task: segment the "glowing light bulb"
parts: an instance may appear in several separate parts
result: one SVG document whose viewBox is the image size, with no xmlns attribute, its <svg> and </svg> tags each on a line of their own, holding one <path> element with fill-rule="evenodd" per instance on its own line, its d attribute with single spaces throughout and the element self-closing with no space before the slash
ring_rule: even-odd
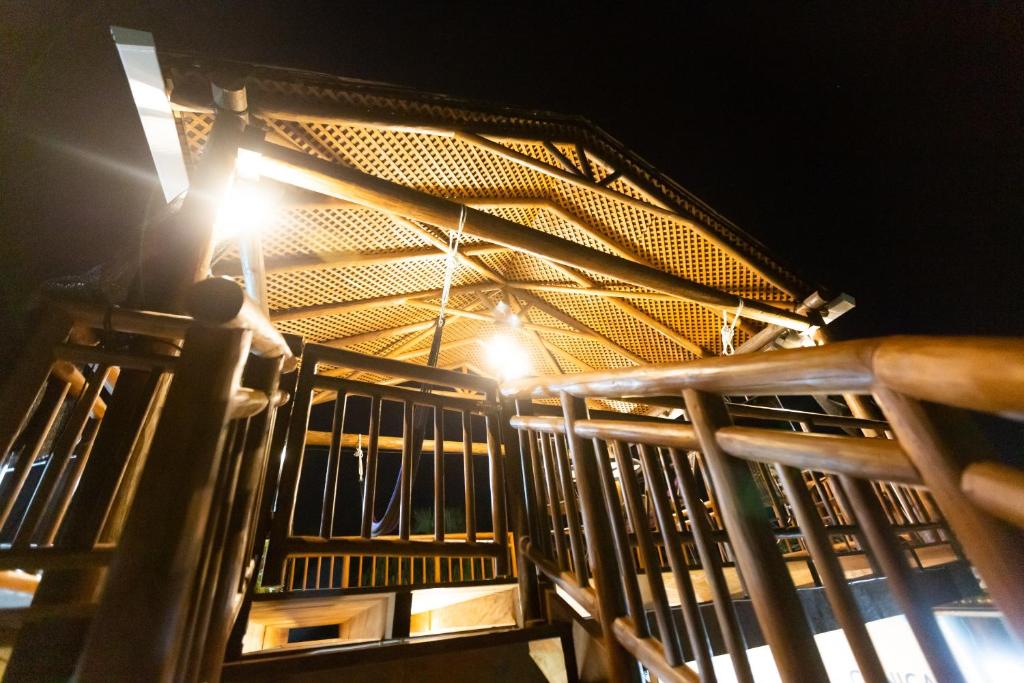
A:
<svg viewBox="0 0 1024 683">
<path fill-rule="evenodd" d="M 227 192 L 218 212 L 214 227 L 213 241 L 218 243 L 235 238 L 242 233 L 251 234 L 260 233 L 272 216 L 272 203 L 266 193 L 262 191 L 258 183 L 236 178 Z"/>
<path fill-rule="evenodd" d="M 488 363 L 496 373 L 500 379 L 514 379 L 522 377 L 531 372 L 530 362 L 528 356 L 512 337 L 505 335 L 498 335 L 491 338 L 486 345 Z"/>
</svg>

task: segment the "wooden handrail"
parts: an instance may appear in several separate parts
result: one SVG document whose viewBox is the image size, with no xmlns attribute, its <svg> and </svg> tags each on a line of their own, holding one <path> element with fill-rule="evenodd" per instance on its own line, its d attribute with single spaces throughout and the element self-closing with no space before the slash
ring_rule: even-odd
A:
<svg viewBox="0 0 1024 683">
<path fill-rule="evenodd" d="M 565 392 L 575 396 L 612 398 L 658 396 L 690 389 L 722 394 L 793 395 L 835 393 L 867 393 L 880 384 L 917 399 L 938 402 L 957 407 L 999 414 L 1024 420 L 1024 340 L 1009 338 L 912 337 L 908 336 L 842 342 L 816 347 L 704 359 L 668 365 L 648 366 L 566 375 L 549 375 L 502 383 L 500 393 L 509 398 L 550 398 Z"/>
<path fill-rule="evenodd" d="M 961 487 L 965 495 L 974 503 L 986 511 L 1019 527 L 1024 528 L 1024 471 L 995 462 L 980 462 L 969 465 L 962 474 Z"/>
<path fill-rule="evenodd" d="M 731 455 L 749 460 L 773 464 L 778 463 L 797 468 L 852 476 L 865 479 L 921 485 L 921 478 L 897 441 L 885 439 L 875 439 L 741 427 L 726 427 L 716 431 L 716 440 L 719 446 Z"/>
</svg>

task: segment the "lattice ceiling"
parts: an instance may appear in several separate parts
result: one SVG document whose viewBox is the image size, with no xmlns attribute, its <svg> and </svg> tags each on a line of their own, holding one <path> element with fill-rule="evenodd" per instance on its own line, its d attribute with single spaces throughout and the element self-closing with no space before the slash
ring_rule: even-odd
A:
<svg viewBox="0 0 1024 683">
<path fill-rule="evenodd" d="M 748 298 L 790 308 L 808 288 L 741 231 L 595 127 L 581 119 L 490 107 L 386 86 L 256 67 L 246 83 L 255 119 L 265 126 L 269 141 L 433 195 L 455 200 L 525 226 L 601 251 L 645 263 L 690 280 Z M 501 299 L 524 311 L 524 327 L 510 332 L 526 350 L 535 373 L 565 372 L 692 359 L 696 354 L 678 341 L 681 337 L 711 353 L 721 353 L 721 313 L 687 301 L 671 300 L 592 272 L 571 269 L 531 254 L 499 248 L 467 236 L 462 245 L 483 269 L 458 263 L 452 284 L 480 286 L 453 296 L 439 365 L 491 373 L 481 344 L 506 326 L 488 319 Z M 434 290 L 443 285 L 446 231 L 397 218 L 374 209 L 290 189 L 263 234 L 269 305 L 274 314 L 298 308 Z M 431 335 L 410 328 L 435 318 L 433 295 L 416 304 L 400 302 L 334 313 L 293 316 L 278 323 L 282 330 L 368 353 L 425 362 Z M 212 126 L 212 115 L 180 103 L 181 97 L 172 96 L 179 104 L 177 115 L 183 148 L 193 166 L 200 158 Z M 166 74 L 177 94 L 202 81 L 192 65 L 173 55 L 164 59 Z M 628 298 L 552 291 L 559 286 L 579 289 L 592 287 L 636 293 Z M 452 134 L 475 133 L 521 156 L 507 156 Z M 665 215 L 665 209 L 699 221 L 701 232 Z M 217 267 L 230 270 L 238 255 L 228 248 Z M 503 289 L 486 277 L 487 268 L 514 286 Z M 290 112 L 285 116 L 273 116 L 274 107 Z"/>
</svg>

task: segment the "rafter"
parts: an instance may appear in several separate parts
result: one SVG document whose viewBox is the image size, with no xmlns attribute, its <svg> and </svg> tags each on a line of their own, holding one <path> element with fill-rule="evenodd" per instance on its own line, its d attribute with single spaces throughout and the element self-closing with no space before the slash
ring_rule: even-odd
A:
<svg viewBox="0 0 1024 683">
<path fill-rule="evenodd" d="M 442 292 L 441 288 L 427 290 L 423 290 L 401 294 L 379 296 L 364 299 L 336 302 L 271 311 L 270 317 L 272 321 L 276 322 L 314 317 L 338 315 L 374 308 L 401 305 L 412 299 L 430 298 L 440 296 Z M 452 286 L 450 290 L 451 294 L 481 291 L 487 291 L 497 289 L 497 285 L 488 282 L 464 285 Z"/>
<path fill-rule="evenodd" d="M 266 274 L 276 274 L 324 269 L 336 269 L 436 260 L 446 255 L 433 247 L 403 249 L 392 251 L 365 252 L 355 251 L 329 252 L 317 254 L 305 254 L 274 258 L 267 261 L 265 268 Z M 460 250 L 466 256 L 485 255 L 507 251 L 505 247 L 486 244 L 471 244 Z M 238 261 L 221 261 L 213 267 L 214 274 L 236 277 L 242 274 L 242 264 Z"/>
</svg>

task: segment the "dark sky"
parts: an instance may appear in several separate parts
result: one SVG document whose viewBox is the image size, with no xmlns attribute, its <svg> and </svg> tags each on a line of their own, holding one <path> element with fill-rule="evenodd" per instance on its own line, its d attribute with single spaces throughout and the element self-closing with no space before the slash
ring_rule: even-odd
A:
<svg viewBox="0 0 1024 683">
<path fill-rule="evenodd" d="M 1022 311 L 1024 188 L 1024 6 L 956 3 L 870 4 L 840 8 L 826 3 L 669 7 L 636 3 L 539 4 L 461 3 L 284 3 L 268 9 L 253 1 L 205 7 L 189 4 L 0 2 L 0 98 L 3 114 L 1 306 L 8 314 L 41 278 L 94 265 L 143 222 L 150 161 L 106 27 L 112 23 L 154 31 L 158 47 L 390 82 L 466 97 L 585 115 L 759 238 L 811 280 L 855 295 L 859 305 L 839 326 L 845 336 L 909 332 L 1024 334 Z"/>
</svg>

